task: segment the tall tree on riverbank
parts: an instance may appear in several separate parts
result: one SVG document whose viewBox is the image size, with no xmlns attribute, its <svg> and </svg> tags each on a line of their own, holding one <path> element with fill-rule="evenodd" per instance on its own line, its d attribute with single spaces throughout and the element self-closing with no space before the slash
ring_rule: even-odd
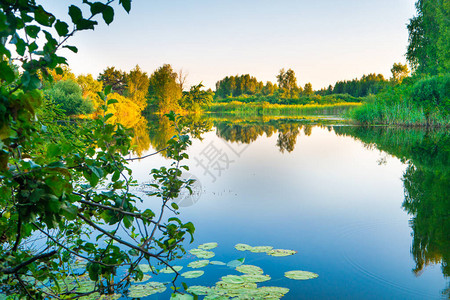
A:
<svg viewBox="0 0 450 300">
<path fill-rule="evenodd" d="M 291 68 L 286 71 L 282 68 L 277 76 L 278 84 L 281 91 L 280 96 L 286 98 L 293 98 L 297 96 L 300 90 L 297 85 L 297 80 L 295 74 L 295 73 Z"/>
<path fill-rule="evenodd" d="M 445 73 L 450 71 L 450 0 L 418 0 L 416 3 L 417 15 L 411 19 L 407 27 L 409 32 L 409 43 L 406 56 L 412 68 L 415 72 L 435 75 L 439 73 Z"/>
<path fill-rule="evenodd" d="M 99 75 L 98 80 L 103 82 L 104 86 L 111 86 L 113 91 L 122 95 L 123 95 L 126 89 L 127 81 L 126 74 L 127 73 L 120 70 L 115 69 L 115 67 L 108 67 Z"/>
<path fill-rule="evenodd" d="M 157 70 L 150 76 L 148 92 L 150 99 L 151 104 L 155 105 L 160 112 L 168 112 L 172 110 L 175 111 L 179 110 L 179 106 L 178 102 L 182 96 L 182 92 L 180 86 L 177 82 L 178 75 L 172 68 L 170 64 L 165 64 Z"/>
<path fill-rule="evenodd" d="M 147 105 L 147 101 L 146 97 L 148 93 L 149 83 L 149 78 L 146 72 L 143 72 L 137 64 L 136 67 L 126 76 L 127 80 L 127 96 L 143 110 Z"/>
</svg>

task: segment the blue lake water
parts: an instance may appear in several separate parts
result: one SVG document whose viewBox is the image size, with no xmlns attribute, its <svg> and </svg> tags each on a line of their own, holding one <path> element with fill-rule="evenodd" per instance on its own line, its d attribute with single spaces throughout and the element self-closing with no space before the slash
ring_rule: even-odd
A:
<svg viewBox="0 0 450 300">
<path fill-rule="evenodd" d="M 193 139 L 193 145 L 188 149 L 190 174 L 197 178 L 194 195 L 184 197 L 181 204 L 179 219 L 193 222 L 196 228 L 194 243 L 185 245 L 187 250 L 207 242 L 218 242 L 213 260 L 226 262 L 245 257 L 245 263 L 261 267 L 272 279 L 257 285 L 286 287 L 290 290 L 283 299 L 438 299 L 447 297 L 443 293 L 450 283 L 443 274 L 440 261 L 425 264 L 420 272 L 413 273 L 416 263 L 412 248 L 414 234 L 411 221 L 414 215 L 408 213 L 403 206 L 405 199 L 404 175 L 411 163 L 411 158 L 379 150 L 384 147 L 402 150 L 403 139 L 408 139 L 408 132 L 396 132 L 392 134 L 399 145 L 393 145 L 387 137 L 390 132 L 355 128 L 339 122 L 304 126 L 300 123 L 290 122 L 289 128 L 278 122 L 273 131 L 246 126 L 247 133 L 253 133 L 252 138 L 244 137 L 242 129 L 234 128 L 232 132 L 223 129 L 222 124 L 214 124 L 212 130 L 201 135 L 202 139 Z M 190 285 L 213 286 L 225 275 L 241 273 L 225 266 L 207 265 L 204 276 L 194 279 L 178 279 Z M 149 181 L 148 172 L 153 168 L 171 163 L 162 156 L 154 156 L 131 164 L 135 178 L 142 182 Z M 296 250 L 297 254 L 285 257 L 273 257 L 265 254 L 237 251 L 234 247 L 236 243 Z M 285 271 L 302 270 L 317 273 L 319 278 L 303 281 L 293 280 L 283 277 Z M 190 269 L 185 266 L 196 258 L 189 254 L 173 264 L 184 266 L 183 272 Z M 439 193 L 448 207 L 448 182 L 444 182 Z M 156 200 L 148 199 L 140 206 L 156 209 L 160 205 Z M 165 293 L 153 295 L 148 299 L 168 299 L 171 293 L 169 288 Z M 153 281 L 170 281 L 170 275 L 163 274 L 152 277 Z M 443 229 L 448 238 L 448 216 Z M 448 257 L 448 248 L 446 253 L 438 253 L 443 257 Z M 366 132 L 374 140 L 368 142 Z M 156 151 L 151 149 L 142 155 Z M 381 143 L 380 136 L 386 137 Z"/>
</svg>

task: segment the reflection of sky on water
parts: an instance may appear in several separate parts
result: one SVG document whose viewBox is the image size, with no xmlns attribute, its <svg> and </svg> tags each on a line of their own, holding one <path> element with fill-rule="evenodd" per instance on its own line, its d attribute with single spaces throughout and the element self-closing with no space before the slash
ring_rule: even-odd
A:
<svg viewBox="0 0 450 300">
<path fill-rule="evenodd" d="M 224 141 L 211 132 L 203 135 L 204 141 L 194 140 L 189 152 L 191 159 L 188 163 L 191 172 L 201 180 L 203 192 L 199 201 L 195 205 L 181 209 L 180 219 L 194 222 L 196 229 L 194 246 L 204 242 L 219 242 L 215 259 L 226 261 L 246 256 L 246 263 L 260 266 L 273 280 L 261 285 L 283 286 L 292 289 L 284 299 L 313 298 L 388 299 L 413 299 L 438 298 L 446 285 L 439 266 L 430 267 L 418 278 L 411 271 L 415 264 L 410 254 L 411 230 L 408 224 L 409 217 L 401 208 L 404 196 L 401 178 L 406 166 L 398 160 L 378 151 L 365 148 L 361 143 L 348 137 L 338 136 L 324 128 L 314 127 L 310 136 L 306 136 L 302 133 L 298 136 L 294 151 L 282 154 L 276 146 L 278 135 L 258 138 L 238 157 L 229 150 Z M 202 151 L 211 141 L 216 147 L 225 151 L 234 162 L 214 182 L 192 158 L 199 157 Z M 247 243 L 251 245 L 269 245 L 279 248 L 298 250 L 298 255 L 282 258 L 275 258 L 262 254 L 235 251 L 233 247 L 236 243 Z M 154 157 L 132 164 L 134 175 L 139 181 L 146 181 L 146 175 L 151 168 L 169 163 L 163 157 Z M 283 273 L 290 270 L 307 270 L 320 274 L 318 279 L 302 282 L 283 279 Z M 190 284 L 213 285 L 224 274 L 211 266 L 206 272 L 205 276 L 195 280 L 183 280 Z M 384 158 L 388 162 L 379 165 Z"/>
</svg>

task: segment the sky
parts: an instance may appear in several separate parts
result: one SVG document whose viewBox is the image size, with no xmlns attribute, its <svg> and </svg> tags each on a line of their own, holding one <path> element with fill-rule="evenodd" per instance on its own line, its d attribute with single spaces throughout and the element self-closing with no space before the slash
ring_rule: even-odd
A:
<svg viewBox="0 0 450 300">
<path fill-rule="evenodd" d="M 208 88 L 215 89 L 215 83 L 226 76 L 241 74 L 250 74 L 259 80 L 276 82 L 276 76 L 281 68 L 294 69 L 299 85 L 311 82 L 315 90 L 332 85 L 337 81 L 353 79 L 369 73 L 381 73 L 387 78 L 391 76 L 390 69 L 395 62 L 406 63 L 405 55 L 408 39 L 406 24 L 415 13 L 414 0 L 228 0 L 134 0 L 129 14 L 115 4 L 115 21 L 107 27 L 102 21 L 95 31 L 81 31 L 69 40 L 69 44 L 76 45 L 80 51 L 76 54 L 62 53 L 68 58 L 69 66 L 75 74 L 92 74 L 96 76 L 109 65 L 127 72 L 138 65 L 149 74 L 167 62 L 176 70 L 182 69 L 188 73 L 187 84 L 192 85 L 202 82 Z M 68 20 L 67 7 L 74 1 L 62 0 L 37 0 L 60 19 Z M 77 0 L 78 7 L 83 1 Z"/>
</svg>

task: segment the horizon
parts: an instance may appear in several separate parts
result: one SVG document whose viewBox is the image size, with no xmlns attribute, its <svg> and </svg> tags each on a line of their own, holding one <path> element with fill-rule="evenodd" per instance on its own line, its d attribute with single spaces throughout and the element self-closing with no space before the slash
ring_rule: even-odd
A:
<svg viewBox="0 0 450 300">
<path fill-rule="evenodd" d="M 377 2 L 349 0 L 338 3 L 328 0 L 312 3 L 304 1 L 285 0 L 277 3 L 251 0 L 240 3 L 234 0 L 226 3 L 209 3 L 204 0 L 198 0 L 193 3 L 185 3 L 181 0 L 171 1 L 134 1 L 129 15 L 120 10 L 116 10 L 115 20 L 109 27 L 101 23 L 96 30 L 79 33 L 69 40 L 69 44 L 77 44 L 79 51 L 76 55 L 64 50 L 74 74 L 91 74 L 95 77 L 106 68 L 112 66 L 127 72 L 138 65 L 149 75 L 164 64 L 170 64 L 175 71 L 182 69 L 188 73 L 187 82 L 189 86 L 203 82 L 205 88 L 215 89 L 216 82 L 228 76 L 249 74 L 259 81 L 276 83 L 276 76 L 280 69 L 293 69 L 300 87 L 310 82 L 315 91 L 333 85 L 338 81 L 351 80 L 371 73 L 382 74 L 386 79 L 391 77 L 390 69 L 394 63 L 406 63 L 405 55 L 408 39 L 406 24 L 415 13 L 414 0 L 382 0 Z M 57 17 L 68 20 L 67 3 L 53 0 L 37 1 L 53 6 Z"/>
</svg>

